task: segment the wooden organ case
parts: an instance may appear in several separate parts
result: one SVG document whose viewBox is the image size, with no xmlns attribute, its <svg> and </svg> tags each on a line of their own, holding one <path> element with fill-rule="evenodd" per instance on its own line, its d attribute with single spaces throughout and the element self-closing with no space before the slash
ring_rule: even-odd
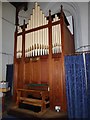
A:
<svg viewBox="0 0 90 120">
<path fill-rule="evenodd" d="M 48 84 L 49 88 L 50 105 L 50 109 L 54 109 L 56 105 L 61 107 L 61 111 L 67 111 L 65 84 L 64 55 L 67 54 L 74 53 L 74 43 L 73 36 L 69 30 L 67 26 L 67 20 L 63 11 L 62 7 L 61 5 L 61 9 L 60 14 L 51 15 L 51 11 L 49 9 L 49 16 L 47 17 L 45 16 L 37 3 L 35 3 L 35 8 L 33 9 L 33 13 L 30 18 L 29 22 L 26 27 L 25 21 L 24 23 L 22 27 L 23 28 L 16 26 L 15 36 L 14 51 L 14 99 L 16 102 L 17 94 L 17 89 L 21 89 L 25 88 L 25 85 L 28 84 L 32 83 L 39 84 Z"/>
</svg>

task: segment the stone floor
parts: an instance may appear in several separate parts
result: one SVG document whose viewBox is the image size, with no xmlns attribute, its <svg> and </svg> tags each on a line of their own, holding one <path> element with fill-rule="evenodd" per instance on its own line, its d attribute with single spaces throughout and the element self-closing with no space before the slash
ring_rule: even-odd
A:
<svg viewBox="0 0 90 120">
<path fill-rule="evenodd" d="M 61 119 L 62 120 L 63 119 L 67 120 L 67 114 L 66 113 L 53 111 L 48 108 L 44 111 L 42 112 L 36 113 L 32 111 L 25 109 L 18 108 L 12 101 L 12 97 L 11 96 L 7 96 L 6 98 L 5 96 L 4 105 L 3 119 L 1 120 L 7 119 L 5 118 L 11 119 L 11 118 L 15 120 L 19 120 L 23 119 L 27 120 L 31 119 L 29 120 L 39 120 L 37 119 L 42 120 L 55 119 L 56 120 L 56 119 L 60 120 Z"/>
</svg>

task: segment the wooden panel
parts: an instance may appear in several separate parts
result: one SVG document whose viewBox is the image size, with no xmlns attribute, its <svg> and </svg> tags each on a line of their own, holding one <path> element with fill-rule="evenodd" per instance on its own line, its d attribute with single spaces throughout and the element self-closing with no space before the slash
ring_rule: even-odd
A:
<svg viewBox="0 0 90 120">
<path fill-rule="evenodd" d="M 31 83 L 40 83 L 40 71 L 41 73 L 40 68 L 40 61 L 30 61 L 27 63 L 25 63 L 25 82 L 26 84 Z"/>
<path fill-rule="evenodd" d="M 68 26 L 64 26 L 64 53 L 67 54 L 74 53 L 75 51 L 74 40 L 73 35 L 72 35 L 67 27 Z"/>
<path fill-rule="evenodd" d="M 52 86 L 53 94 L 53 103 L 54 107 L 57 105 L 61 106 L 62 102 L 62 97 L 64 96 L 61 95 L 62 91 L 62 87 L 61 78 L 61 72 L 62 74 L 61 69 L 62 67 L 60 63 L 61 63 L 61 59 L 60 58 L 58 59 L 54 59 L 53 62 L 53 79 L 52 84 L 53 88 Z"/>
<path fill-rule="evenodd" d="M 30 61 L 29 63 L 25 63 L 25 84 L 27 84 L 31 82 L 30 75 L 32 72 L 30 71 L 31 69 L 30 70 L 31 65 L 30 67 Z"/>
<path fill-rule="evenodd" d="M 33 71 L 33 76 L 32 83 L 41 83 L 41 71 L 40 64 L 40 60 L 36 61 L 35 62 L 33 61 L 32 60 L 33 67 L 32 65 Z"/>
<path fill-rule="evenodd" d="M 48 63 L 48 59 L 43 60 L 42 58 L 41 63 L 41 83 L 49 83 L 49 70 L 48 65 L 49 67 Z"/>
<path fill-rule="evenodd" d="M 40 59 L 42 60 L 34 61 L 29 61 L 26 63 L 25 64 L 25 83 L 24 81 L 25 84 L 32 83 L 48 83 L 49 81 L 49 75 L 48 68 L 49 70 L 48 65 L 48 59 Z"/>
<path fill-rule="evenodd" d="M 23 88 L 23 71 L 22 67 L 23 69 L 22 63 L 21 61 L 18 65 L 18 73 L 17 86 L 19 88 Z"/>
</svg>

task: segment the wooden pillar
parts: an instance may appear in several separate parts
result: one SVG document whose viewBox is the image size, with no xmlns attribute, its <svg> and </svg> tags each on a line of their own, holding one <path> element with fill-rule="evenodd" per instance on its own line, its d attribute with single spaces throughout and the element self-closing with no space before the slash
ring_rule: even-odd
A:
<svg viewBox="0 0 90 120">
<path fill-rule="evenodd" d="M 60 11 L 61 15 L 60 17 L 61 31 L 61 44 L 62 48 L 61 59 L 62 65 L 61 63 L 62 67 L 62 79 L 61 77 L 62 83 L 62 89 L 61 87 L 62 91 L 62 95 L 61 93 L 62 97 L 62 101 L 61 99 L 62 104 L 61 107 L 62 107 L 62 111 L 66 112 L 67 110 L 66 97 L 66 90 L 65 77 L 65 73 L 64 60 L 64 54 L 65 56 L 64 49 L 65 44 L 64 39 L 65 39 L 64 34 L 65 33 L 64 28 L 65 23 L 64 20 L 65 22 L 64 18 L 63 7 L 61 4 L 61 13 Z"/>
<path fill-rule="evenodd" d="M 16 28 L 14 36 L 14 89 L 13 93 L 14 91 L 13 101 L 16 101 L 16 95 L 17 83 L 17 78 L 18 72 L 16 59 L 17 51 L 17 25 Z"/>
<path fill-rule="evenodd" d="M 64 19 L 63 6 L 61 4 L 61 10 L 60 14 L 61 12 L 60 19 L 61 31 L 61 39 L 62 51 L 62 55 L 64 55 L 64 26 L 65 22 L 64 24 Z"/>
<path fill-rule="evenodd" d="M 50 109 L 53 109 L 53 99 L 52 86 L 52 23 L 51 14 L 51 10 L 49 10 L 49 17 L 48 28 L 49 42 L 49 79 L 50 93 Z"/>
<path fill-rule="evenodd" d="M 49 26 L 48 28 L 49 34 L 49 57 L 52 58 L 52 23 L 51 14 L 51 10 L 49 10 L 49 24 L 48 22 Z"/>
<path fill-rule="evenodd" d="M 25 75 L 25 61 L 24 63 L 25 59 L 25 29 L 26 25 L 25 24 L 25 19 L 23 23 L 22 38 L 22 89 L 24 87 Z"/>
<path fill-rule="evenodd" d="M 25 20 L 24 20 L 22 33 L 22 61 L 24 61 L 25 57 Z"/>
</svg>

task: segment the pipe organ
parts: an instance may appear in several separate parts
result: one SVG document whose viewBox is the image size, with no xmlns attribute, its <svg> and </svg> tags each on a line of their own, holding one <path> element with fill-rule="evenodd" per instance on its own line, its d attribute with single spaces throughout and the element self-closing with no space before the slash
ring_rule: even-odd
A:
<svg viewBox="0 0 90 120">
<path fill-rule="evenodd" d="M 27 57 L 47 55 L 49 54 L 49 49 L 48 34 L 48 28 L 44 28 L 40 30 L 34 32 L 28 33 L 25 35 L 25 57 Z M 35 8 L 33 8 L 33 13 L 30 17 L 30 19 L 27 26 L 26 31 L 30 29 L 32 29 L 40 26 L 47 25 L 48 23 L 47 17 L 44 14 L 40 8 L 40 7 L 36 2 L 35 4 Z M 52 26 L 52 52 L 53 54 L 57 53 L 61 53 L 62 49 L 61 48 L 61 27 L 59 23 L 58 25 L 56 25 Z M 21 58 L 22 48 L 21 50 L 22 38 L 21 36 L 18 36 L 19 42 L 17 42 L 17 58 Z M 55 17 L 52 22 L 56 22 L 56 21 L 60 20 L 57 15 L 56 13 Z M 19 32 L 21 32 L 20 27 L 18 31 Z"/>
<path fill-rule="evenodd" d="M 19 25 L 18 30 L 16 25 L 15 37 L 14 54 L 14 100 L 16 100 L 17 95 L 17 91 L 15 91 L 19 88 L 24 88 L 26 84 L 32 83 L 41 84 L 39 83 L 44 83 L 49 85 L 50 99 L 50 109 L 54 109 L 56 105 L 61 106 L 61 111 L 66 111 L 67 109 L 66 95 L 65 88 L 65 82 L 64 55 L 74 53 L 75 50 L 74 45 L 74 41 L 73 36 L 70 32 L 67 26 L 69 25 L 64 13 L 63 10 L 62 5 L 60 13 L 52 15 L 50 11 L 49 12 L 49 16 L 45 16 L 39 5 L 35 2 L 35 6 L 32 11 L 29 21 L 27 25 L 26 26 L 25 22 L 21 28 Z"/>
</svg>

